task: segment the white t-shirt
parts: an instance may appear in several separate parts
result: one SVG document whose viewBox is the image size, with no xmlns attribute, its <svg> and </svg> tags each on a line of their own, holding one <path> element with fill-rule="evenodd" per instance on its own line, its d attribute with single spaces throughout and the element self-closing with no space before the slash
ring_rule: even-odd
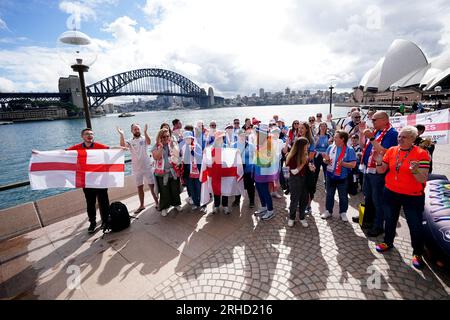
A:
<svg viewBox="0 0 450 320">
<path fill-rule="evenodd" d="M 145 137 L 141 136 L 138 138 L 134 137 L 126 142 L 127 145 L 131 154 L 132 165 L 132 169 L 133 173 L 142 172 L 147 170 L 151 170 L 151 160 L 147 151 L 148 146 L 146 143 Z"/>
</svg>

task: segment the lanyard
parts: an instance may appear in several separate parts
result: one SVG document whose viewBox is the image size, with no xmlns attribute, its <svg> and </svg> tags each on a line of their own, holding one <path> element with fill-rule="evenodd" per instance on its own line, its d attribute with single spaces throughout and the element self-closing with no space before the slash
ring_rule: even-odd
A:
<svg viewBox="0 0 450 320">
<path fill-rule="evenodd" d="M 400 169 L 403 163 L 406 159 L 413 148 L 412 146 L 410 149 L 409 148 L 406 154 L 401 161 L 399 161 L 400 153 L 401 150 L 399 146 L 399 148 L 396 157 L 396 165 L 395 169 L 397 173 L 397 177 L 398 176 Z"/>
</svg>

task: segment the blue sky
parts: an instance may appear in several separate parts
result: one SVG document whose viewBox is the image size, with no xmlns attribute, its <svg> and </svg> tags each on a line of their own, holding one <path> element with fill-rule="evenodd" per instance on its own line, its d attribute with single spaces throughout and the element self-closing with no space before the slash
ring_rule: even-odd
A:
<svg viewBox="0 0 450 320">
<path fill-rule="evenodd" d="M 98 58 L 86 76 L 86 81 L 90 84 L 117 73 L 140 68 L 161 67 L 180 73 L 205 88 L 212 86 L 217 93 L 228 96 L 256 93 L 261 87 L 268 91 L 277 91 L 289 87 L 293 90 L 304 89 L 326 89 L 331 78 L 337 79 L 337 90 L 348 90 L 357 85 L 366 71 L 374 66 L 395 39 L 407 39 L 417 44 L 429 60 L 450 51 L 450 7 L 447 0 L 412 1 L 408 0 L 339 0 L 218 0 L 47 0 L 0 0 L 0 91 L 57 91 L 58 77 L 71 75 L 71 70 L 60 58 L 55 47 L 58 36 L 67 29 L 67 20 L 73 15 L 81 17 L 80 30 L 91 37 L 97 48 Z"/>
<path fill-rule="evenodd" d="M 71 16 L 59 8 L 61 1 L 47 0 L 2 0 L 0 3 L 0 17 L 7 25 L 7 29 L 0 29 L 0 39 L 7 39 L 11 40 L 16 39 L 13 43 L 2 43 L 2 48 L 12 48 L 26 45 L 55 46 L 58 36 L 66 29 L 67 19 Z M 95 17 L 89 17 L 89 21 L 82 17 L 81 24 L 81 30 L 93 37 L 103 39 L 112 39 L 109 33 L 102 31 L 105 25 L 121 16 L 132 16 L 140 24 L 150 26 L 149 21 L 145 21 L 145 17 L 140 14 L 141 9 L 145 4 L 146 0 L 136 1 L 118 1 L 96 5 Z M 18 38 L 27 38 L 18 40 Z"/>
</svg>

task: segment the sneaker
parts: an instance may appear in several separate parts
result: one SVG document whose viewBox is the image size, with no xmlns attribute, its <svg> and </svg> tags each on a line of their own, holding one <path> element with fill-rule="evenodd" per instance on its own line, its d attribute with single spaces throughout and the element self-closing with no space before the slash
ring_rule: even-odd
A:
<svg viewBox="0 0 450 320">
<path fill-rule="evenodd" d="M 179 212 L 183 211 L 182 210 L 182 207 L 180 206 L 176 206 L 175 209 Z"/>
<path fill-rule="evenodd" d="M 214 207 L 212 213 L 213 214 L 219 213 L 220 207 Z"/>
<path fill-rule="evenodd" d="M 347 215 L 347 213 L 345 212 L 343 213 L 341 213 L 340 216 L 342 221 L 347 222 L 348 222 Z"/>
<path fill-rule="evenodd" d="M 308 206 L 305 210 L 305 214 L 308 215 L 310 215 L 312 213 L 312 209 L 311 206 Z"/>
<path fill-rule="evenodd" d="M 390 250 L 391 248 L 392 250 L 392 246 L 390 246 L 383 242 L 384 243 L 377 244 L 376 247 L 376 251 L 380 253 L 382 253 Z"/>
<path fill-rule="evenodd" d="M 168 213 L 167 209 L 163 209 L 162 211 L 161 209 L 161 216 L 165 217 L 169 214 Z"/>
<path fill-rule="evenodd" d="M 417 255 L 413 255 L 412 259 L 412 263 L 415 268 L 420 270 L 424 268 L 425 264 L 423 260 L 422 256 Z"/>
<path fill-rule="evenodd" d="M 261 207 L 261 208 L 257 210 L 254 214 L 256 216 L 260 216 L 267 211 L 267 207 Z"/>
<path fill-rule="evenodd" d="M 199 207 L 195 205 L 192 205 L 191 208 L 192 211 L 197 210 Z"/>
<path fill-rule="evenodd" d="M 292 219 L 288 219 L 288 225 L 289 227 L 293 227 L 294 226 L 294 222 L 296 222 Z"/>
<path fill-rule="evenodd" d="M 190 205 L 194 204 L 193 203 L 193 201 L 191 197 L 188 197 L 186 200 L 186 202 Z"/>
<path fill-rule="evenodd" d="M 284 193 L 285 195 L 289 195 L 290 191 L 289 190 L 285 190 Z"/>
<path fill-rule="evenodd" d="M 91 234 L 95 232 L 96 224 L 95 222 L 91 222 L 88 229 L 88 233 Z"/>
<path fill-rule="evenodd" d="M 309 226 L 306 220 L 305 219 L 301 219 L 300 222 L 303 227 L 306 228 Z"/>
<path fill-rule="evenodd" d="M 267 211 L 261 216 L 261 220 L 266 221 L 267 221 L 273 218 L 275 215 L 273 210 L 271 211 L 267 210 L 269 211 Z"/>
<path fill-rule="evenodd" d="M 229 215 L 231 213 L 231 209 L 230 211 L 229 207 L 224 207 L 223 210 L 224 208 L 224 213 L 225 215 Z"/>
<path fill-rule="evenodd" d="M 331 217 L 332 215 L 330 212 L 326 211 L 325 212 L 321 214 L 321 218 L 323 219 L 327 219 Z"/>
<path fill-rule="evenodd" d="M 200 209 L 200 213 L 205 214 L 207 213 L 207 209 L 206 206 L 201 206 Z"/>
</svg>

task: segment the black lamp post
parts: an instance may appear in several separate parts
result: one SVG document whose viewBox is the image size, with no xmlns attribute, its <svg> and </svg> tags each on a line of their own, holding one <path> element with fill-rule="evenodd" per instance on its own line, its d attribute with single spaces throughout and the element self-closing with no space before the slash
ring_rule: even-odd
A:
<svg viewBox="0 0 450 320">
<path fill-rule="evenodd" d="M 81 92 L 82 94 L 83 106 L 85 117 L 86 123 L 86 127 L 92 129 L 89 107 L 87 97 L 85 85 L 84 72 L 88 72 L 89 68 L 88 66 L 82 64 L 82 59 L 77 59 L 77 64 L 72 65 L 71 67 L 73 71 L 78 72 L 80 81 Z"/>
<path fill-rule="evenodd" d="M 329 110 L 329 114 L 332 114 L 332 93 L 334 88 L 333 83 L 334 82 L 331 82 L 329 87 L 330 91 L 330 100 L 329 98 L 330 103 Z"/>
<path fill-rule="evenodd" d="M 434 109 L 436 110 L 436 106 L 439 92 L 443 89 L 442 88 L 441 86 L 436 86 L 434 89 L 435 93 L 436 91 L 435 101 L 435 105 Z"/>
</svg>

